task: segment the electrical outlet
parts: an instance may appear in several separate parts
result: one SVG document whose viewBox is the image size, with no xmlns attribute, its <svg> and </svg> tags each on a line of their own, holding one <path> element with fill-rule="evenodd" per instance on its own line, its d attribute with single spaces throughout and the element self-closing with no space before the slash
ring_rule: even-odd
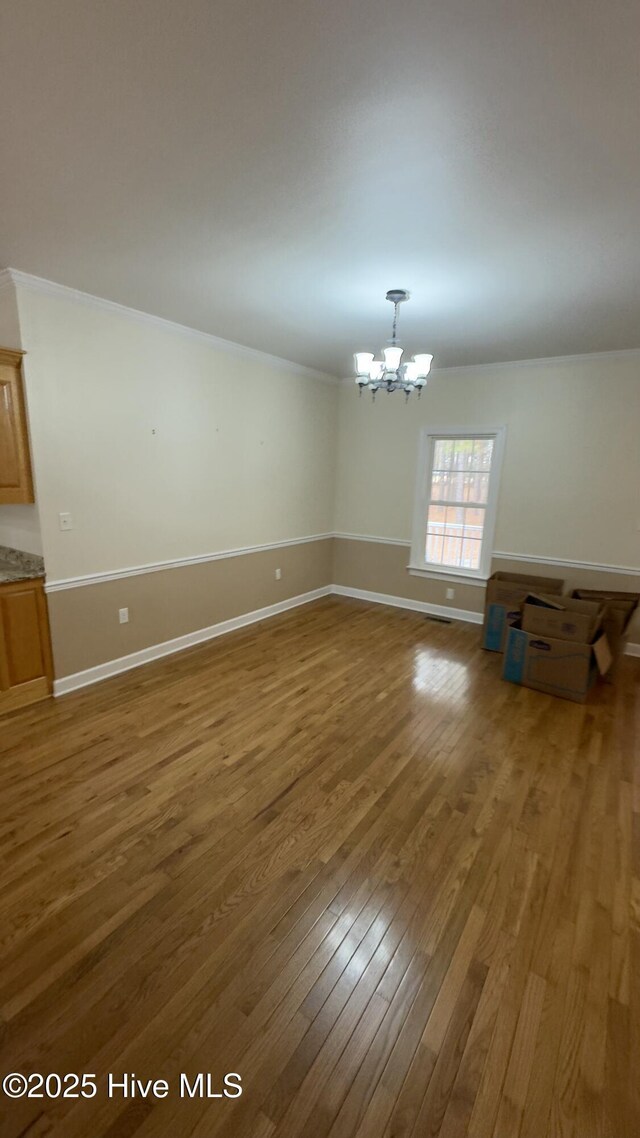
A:
<svg viewBox="0 0 640 1138">
<path fill-rule="evenodd" d="M 128 623 L 129 619 L 129 611 L 128 607 L 124 607 L 119 609 L 119 623 L 122 624 Z"/>
<path fill-rule="evenodd" d="M 454 588 L 447 588 L 446 591 L 446 599 L 450 600 L 454 598 L 455 594 L 455 592 Z"/>
<path fill-rule="evenodd" d="M 59 527 L 61 531 L 70 530 L 73 528 L 73 522 L 72 515 L 67 512 L 60 512 L 59 515 Z"/>
<path fill-rule="evenodd" d="M 282 576 L 282 572 L 280 568 L 276 568 L 275 571 L 275 579 L 277 580 L 281 580 Z"/>
</svg>

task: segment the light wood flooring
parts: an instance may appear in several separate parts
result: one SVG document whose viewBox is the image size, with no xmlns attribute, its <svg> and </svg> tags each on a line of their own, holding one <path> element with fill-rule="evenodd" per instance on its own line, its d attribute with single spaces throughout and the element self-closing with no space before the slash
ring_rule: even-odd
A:
<svg viewBox="0 0 640 1138">
<path fill-rule="evenodd" d="M 625 660 L 617 687 L 603 687 L 584 708 L 501 682 L 499 657 L 481 651 L 477 626 L 436 624 L 422 615 L 329 598 L 80 692 L 0 720 L 1 872 L 0 1072 L 95 1074 L 95 1099 L 0 1099 L 3 1137 L 54 1135 L 58 1138 L 410 1138 L 638 1138 L 640 1131 L 640 760 L 638 743 L 640 660 Z M 242 1098 L 179 1098 L 179 1076 L 210 1072 L 217 1092 L 227 1071 L 242 1075 Z M 167 1099 L 107 1097 L 107 1072 L 168 1081 Z"/>
</svg>

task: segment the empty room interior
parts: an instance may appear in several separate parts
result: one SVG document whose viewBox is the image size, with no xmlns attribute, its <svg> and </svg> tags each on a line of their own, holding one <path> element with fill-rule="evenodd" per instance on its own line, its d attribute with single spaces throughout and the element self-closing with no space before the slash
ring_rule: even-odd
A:
<svg viewBox="0 0 640 1138">
<path fill-rule="evenodd" d="M 0 866 L 0 1133 L 3 1138 L 639 1138 L 640 1113 L 640 6 L 620 0 L 547 4 L 490 0 L 181 0 L 3 0 L 0 4 Z"/>
</svg>

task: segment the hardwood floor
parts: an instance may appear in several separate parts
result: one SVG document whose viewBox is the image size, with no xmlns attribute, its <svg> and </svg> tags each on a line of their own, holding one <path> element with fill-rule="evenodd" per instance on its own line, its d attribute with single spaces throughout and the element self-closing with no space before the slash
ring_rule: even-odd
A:
<svg viewBox="0 0 640 1138">
<path fill-rule="evenodd" d="M 2 905 L 0 1005 L 0 1072 L 95 1074 L 94 1099 L 0 1098 L 4 1137 L 53 1135 L 57 1138 L 299 1138 L 545 1138 L 636 1138 L 640 1131 L 640 777 L 637 738 L 640 660 L 625 660 L 617 687 L 602 686 L 586 708 L 501 682 L 499 657 L 478 649 L 479 629 L 356 602 L 328 599 L 70 696 L 11 715 L 0 722 Z M 242 1075 L 240 1098 L 180 1097 L 180 1073 L 193 1080 L 210 1071 L 214 1093 L 228 1071 Z M 107 1096 L 108 1073 L 169 1082 L 167 1098 Z"/>
</svg>

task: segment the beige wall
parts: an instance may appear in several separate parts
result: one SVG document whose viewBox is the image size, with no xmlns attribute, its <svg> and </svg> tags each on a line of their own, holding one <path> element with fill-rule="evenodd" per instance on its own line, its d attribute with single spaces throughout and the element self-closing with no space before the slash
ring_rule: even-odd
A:
<svg viewBox="0 0 640 1138">
<path fill-rule="evenodd" d="M 410 536 L 419 427 L 508 426 L 495 547 L 505 553 L 633 567 L 640 565 L 640 359 L 624 356 L 435 374 L 421 401 L 381 396 L 375 404 L 350 387 L 336 388 L 262 356 L 225 353 L 209 341 L 60 296 L 19 288 L 18 297 L 37 491 L 48 582 L 338 531 L 408 541 Z M 407 544 L 321 540 L 49 593 L 57 678 L 63 677 L 333 583 L 477 613 L 483 606 L 483 587 L 456 581 L 454 599 L 445 595 L 452 583 L 409 576 Z M 492 566 L 564 577 L 568 584 L 640 589 L 639 577 L 503 559 Z M 0 541 L 39 552 L 40 531 L 35 507 L 0 507 Z M 57 514 L 71 512 L 75 529 L 61 533 Z M 130 624 L 117 623 L 120 607 L 130 608 Z"/>
<path fill-rule="evenodd" d="M 345 539 L 334 539 L 333 581 L 336 585 L 438 606 L 466 611 L 476 614 L 483 612 L 485 590 L 483 584 L 476 585 L 461 580 L 453 582 L 409 574 L 407 570 L 410 548 L 404 545 Z M 640 576 L 570 567 L 551 566 L 544 563 L 533 563 L 503 558 L 494 558 L 491 569 L 560 578 L 565 582 L 565 592 L 569 593 L 575 588 L 593 588 L 640 592 Z M 640 611 L 635 617 L 630 628 L 629 639 L 636 644 L 640 643 Z M 453 589 L 454 597 L 447 597 L 447 589 Z"/>
<path fill-rule="evenodd" d="M 380 394 L 374 404 L 366 394 L 359 398 L 355 384 L 343 387 L 340 396 L 339 443 L 335 520 L 336 532 L 410 540 L 419 431 L 422 426 L 464 427 L 507 425 L 507 437 L 499 500 L 495 545 L 497 551 L 636 568 L 640 567 L 640 357 L 632 356 L 586 357 L 582 360 L 435 373 L 420 400 Z"/>
<path fill-rule="evenodd" d="M 446 591 L 451 585 L 444 581 L 410 575 L 407 570 L 410 550 L 408 546 L 370 541 L 335 539 L 333 580 L 336 585 L 349 587 L 426 603 L 478 612 L 482 612 L 484 601 L 484 587 L 456 581 L 454 599 L 447 599 Z"/>
<path fill-rule="evenodd" d="M 332 571 L 332 539 L 327 539 L 172 569 L 135 575 L 127 578 L 53 592 L 48 597 L 54 652 L 55 675 L 58 679 L 164 642 L 329 585 Z M 116 616 L 120 607 L 129 607 L 131 620 L 128 624 L 120 625 Z M 282 570 L 282 580 L 275 581 L 275 568 Z"/>
<path fill-rule="evenodd" d="M 56 580 L 330 532 L 333 528 L 334 456 L 338 391 L 334 386 L 303 376 L 264 357 L 224 353 L 211 342 L 83 303 L 18 287 L 18 298 L 23 344 L 28 350 L 25 371 L 39 509 L 47 577 Z M 71 512 L 75 528 L 61 533 L 58 521 L 59 512 Z"/>
<path fill-rule="evenodd" d="M 335 529 L 339 533 L 410 542 L 419 434 L 422 427 L 508 427 L 494 546 L 496 552 L 635 569 L 640 568 L 640 356 L 620 355 L 435 373 L 421 399 L 379 395 L 375 403 L 351 385 L 341 388 L 336 496 Z M 449 582 L 409 575 L 410 546 L 338 539 L 335 545 L 334 582 L 339 585 L 474 612 L 482 611 L 485 589 L 459 580 Z M 576 565 L 568 566 L 495 557 L 492 568 L 564 578 L 568 590 L 578 586 L 640 591 L 640 573 L 600 572 Z M 636 617 L 629 638 L 640 644 L 640 617 Z"/>
</svg>

